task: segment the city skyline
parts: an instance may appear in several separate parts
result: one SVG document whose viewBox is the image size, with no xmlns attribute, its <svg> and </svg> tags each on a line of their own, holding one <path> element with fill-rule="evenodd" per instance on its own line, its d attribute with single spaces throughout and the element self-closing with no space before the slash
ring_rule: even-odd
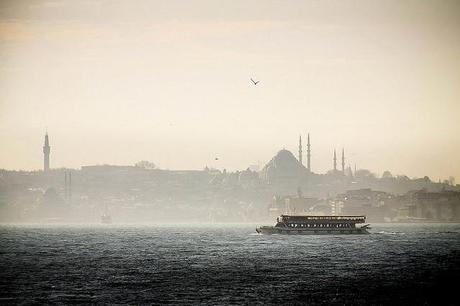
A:
<svg viewBox="0 0 460 306">
<path fill-rule="evenodd" d="M 216 4 L 211 1 L 200 1 L 200 10 L 193 4 L 183 6 L 173 1 L 166 3 L 139 1 L 136 5 L 115 1 L 108 5 L 97 2 L 67 1 L 35 2 L 4 1 L 0 6 L 0 47 L 4 55 L 0 61 L 0 141 L 5 145 L 0 154 L 0 169 L 40 169 L 43 162 L 40 155 L 45 127 L 49 128 L 52 141 L 52 167 L 77 167 L 94 164 L 132 164 L 140 160 L 151 160 L 164 169 L 200 169 L 207 164 L 221 169 L 238 170 L 258 162 L 262 165 L 283 147 L 297 153 L 296 135 L 314 134 L 313 170 L 322 174 L 331 168 L 331 150 L 346 147 L 348 163 L 380 174 L 384 171 L 416 177 L 428 176 L 433 180 L 460 176 L 460 141 L 457 135 L 459 130 L 460 94 L 456 85 L 460 81 L 459 9 L 457 1 L 413 3 L 409 11 L 401 2 L 361 1 L 357 9 L 352 2 L 292 2 L 282 7 L 275 2 L 244 2 L 247 12 L 241 15 L 240 2 Z M 251 78 L 261 81 L 255 87 Z"/>
<path fill-rule="evenodd" d="M 331 171 L 338 173 L 346 174 L 346 171 L 351 171 L 352 174 L 358 170 L 367 170 L 379 177 L 384 173 L 379 173 L 367 168 L 357 168 L 356 162 L 353 166 L 345 162 L 348 158 L 345 153 L 345 148 L 343 148 L 340 157 L 340 169 L 338 168 L 337 159 L 338 159 L 335 147 L 333 150 L 333 156 L 330 170 L 326 169 L 324 172 L 314 171 L 311 166 L 311 151 L 310 133 L 307 133 L 307 142 L 304 146 L 302 142 L 302 135 L 299 136 L 297 161 L 309 172 L 316 174 L 326 174 Z M 28 171 L 36 171 L 42 170 L 46 172 L 53 169 L 50 165 L 50 157 L 51 149 L 48 132 L 47 130 L 44 137 L 43 154 L 43 169 L 31 169 Z M 110 164 L 102 162 L 91 165 L 80 165 L 80 167 L 69 167 L 63 166 L 53 168 L 55 169 L 77 169 L 85 166 L 102 165 L 127 166 L 132 166 L 136 163 L 126 164 Z M 254 163 L 248 166 L 239 169 L 215 168 L 216 169 L 220 170 L 241 171 L 247 168 L 251 168 L 256 165 L 260 171 L 270 160 L 260 163 Z M 211 165 L 206 164 L 204 167 L 197 169 L 178 169 L 164 168 L 154 163 L 158 169 L 171 170 L 201 170 Z M 455 177 L 450 176 L 447 178 L 441 178 L 435 179 L 431 178 L 432 181 L 444 181 L 454 179 L 455 182 Z M 395 176 L 402 175 L 407 175 L 402 173 L 392 173 L 389 169 L 382 172 L 389 172 Z M 7 170 L 22 170 L 27 171 L 27 169 L 4 169 Z M 286 150 L 284 146 L 277 154 L 281 151 Z M 305 149 L 306 156 L 302 155 Z M 218 156 L 214 160 L 215 161 L 219 160 Z M 412 177 L 416 179 L 420 177 Z"/>
</svg>

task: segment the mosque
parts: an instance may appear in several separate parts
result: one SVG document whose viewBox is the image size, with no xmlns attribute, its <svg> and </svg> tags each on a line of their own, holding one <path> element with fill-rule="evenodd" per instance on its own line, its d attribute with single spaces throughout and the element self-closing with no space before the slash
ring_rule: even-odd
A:
<svg viewBox="0 0 460 306">
<path fill-rule="evenodd" d="M 259 174 L 260 178 L 267 183 L 272 186 L 277 194 L 293 194 L 297 193 L 299 189 L 307 189 L 309 185 L 315 181 L 318 181 L 318 174 L 313 173 L 311 167 L 311 149 L 310 136 L 308 133 L 307 140 L 307 148 L 306 165 L 303 164 L 303 149 L 301 135 L 299 138 L 299 142 L 298 157 L 296 158 L 293 153 L 285 149 L 280 150 L 263 168 Z M 341 157 L 342 167 L 341 171 L 337 169 L 337 155 L 334 149 L 333 160 L 333 169 L 327 174 L 335 175 L 339 177 L 345 174 L 345 159 L 344 150 L 342 150 L 342 159 Z"/>
</svg>

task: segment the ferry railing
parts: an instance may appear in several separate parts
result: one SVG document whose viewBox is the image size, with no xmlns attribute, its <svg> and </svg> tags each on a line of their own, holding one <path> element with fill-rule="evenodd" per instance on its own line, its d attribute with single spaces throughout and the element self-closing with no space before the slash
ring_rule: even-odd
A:
<svg viewBox="0 0 460 306">
<path fill-rule="evenodd" d="M 291 223 L 305 223 L 312 222 L 316 223 L 320 222 L 331 223 L 343 222 L 352 223 L 364 223 L 366 218 L 365 216 L 287 216 L 283 215 L 279 220 L 284 222 Z"/>
</svg>

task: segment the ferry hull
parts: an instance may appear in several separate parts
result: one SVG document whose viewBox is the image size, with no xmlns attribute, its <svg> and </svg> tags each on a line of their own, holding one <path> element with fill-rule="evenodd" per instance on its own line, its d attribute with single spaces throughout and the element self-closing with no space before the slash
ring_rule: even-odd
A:
<svg viewBox="0 0 460 306">
<path fill-rule="evenodd" d="M 338 228 L 330 229 L 313 229 L 307 228 L 309 229 L 288 228 L 269 226 L 262 226 L 257 228 L 256 227 L 256 232 L 260 234 L 270 235 L 274 234 L 295 235 L 350 235 L 365 234 L 369 234 L 368 227 L 364 228 L 358 228 L 336 229 Z"/>
</svg>

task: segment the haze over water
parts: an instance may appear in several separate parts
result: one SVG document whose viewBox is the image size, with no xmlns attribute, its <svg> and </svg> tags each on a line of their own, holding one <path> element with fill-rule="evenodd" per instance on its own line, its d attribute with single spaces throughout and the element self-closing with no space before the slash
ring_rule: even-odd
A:
<svg viewBox="0 0 460 306">
<path fill-rule="evenodd" d="M 321 236 L 265 236 L 254 234 L 255 225 L 228 225 L 101 226 L 43 225 L 18 226 L 12 225 L 0 227 L 0 288 L 2 304 L 32 303 L 131 304 L 255 304 L 287 304 L 298 303 L 339 305 L 399 304 L 412 305 L 457 303 L 455 288 L 459 281 L 460 265 L 460 228 L 459 224 L 374 225 L 371 235 Z"/>
</svg>

